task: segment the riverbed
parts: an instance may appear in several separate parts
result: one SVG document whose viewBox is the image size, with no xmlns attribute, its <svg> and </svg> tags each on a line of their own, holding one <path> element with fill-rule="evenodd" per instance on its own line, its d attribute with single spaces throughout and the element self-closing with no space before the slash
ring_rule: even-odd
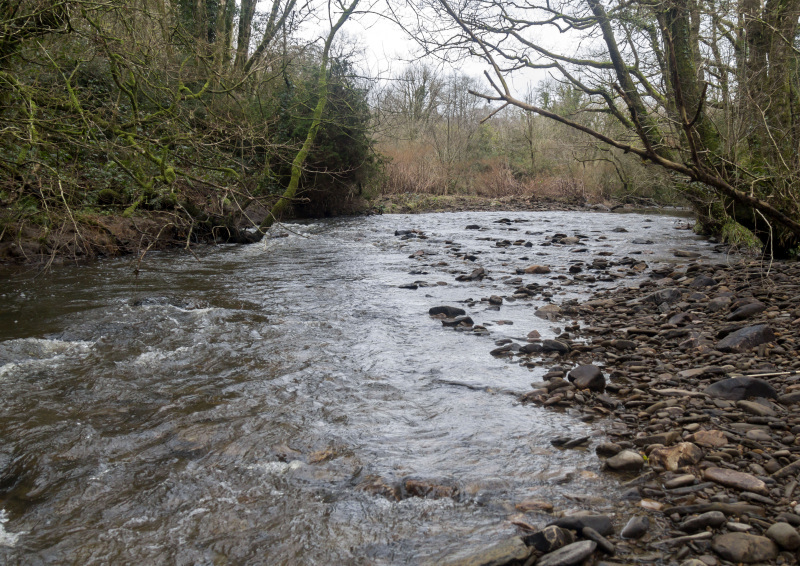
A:
<svg viewBox="0 0 800 566">
<path fill-rule="evenodd" d="M 520 404 L 516 398 L 545 372 L 488 355 L 499 339 L 523 339 L 534 329 L 547 339 L 563 333 L 564 322 L 550 322 L 533 314 L 543 304 L 585 299 L 597 288 L 636 284 L 659 264 L 676 261 L 676 248 L 723 260 L 712 244 L 683 229 L 685 219 L 667 215 L 551 212 L 396 215 L 287 224 L 258 245 L 199 248 L 194 253 L 168 252 L 55 268 L 45 275 L 9 267 L 0 272 L 0 560 L 13 563 L 272 564 L 425 564 L 516 534 L 517 503 L 532 499 L 551 503 L 556 514 L 589 508 L 614 515 L 620 490 L 618 478 L 605 474 L 592 450 L 557 450 L 549 441 L 564 434 L 602 439 L 603 422 L 583 423 L 576 414 Z M 437 305 L 460 306 L 489 333 L 453 331 L 427 315 Z M 610 280 L 578 280 L 568 267 L 600 258 L 620 264 Z M 509 301 L 515 277 L 546 288 L 536 299 Z M 409 481 L 445 489 L 421 498 L 406 488 Z M 481 266 L 488 274 L 480 282 L 455 280 Z M 534 264 L 550 266 L 549 274 L 517 274 L 517 270 Z M 547 521 L 547 513 L 529 512 L 524 519 L 532 524 Z M 552 244 L 556 233 L 578 238 L 578 243 Z M 499 308 L 484 300 L 494 294 L 507 298 Z"/>
</svg>

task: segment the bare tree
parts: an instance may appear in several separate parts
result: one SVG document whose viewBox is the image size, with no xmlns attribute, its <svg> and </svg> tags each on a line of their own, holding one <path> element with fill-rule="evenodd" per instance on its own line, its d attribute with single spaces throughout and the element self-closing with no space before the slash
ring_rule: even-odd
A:
<svg viewBox="0 0 800 566">
<path fill-rule="evenodd" d="M 430 0 L 417 35 L 429 50 L 437 50 L 443 57 L 471 55 L 486 61 L 489 91 L 471 92 L 488 101 L 533 112 L 590 135 L 604 147 L 613 147 L 671 171 L 705 224 L 714 230 L 733 220 L 760 232 L 765 239 L 776 232 L 775 244 L 788 248 L 800 243 L 800 205 L 798 201 L 800 125 L 797 36 L 800 0 L 734 3 L 726 0 L 668 0 L 664 2 L 610 0 L 561 0 L 534 4 L 491 0 Z M 509 80 L 528 70 L 548 71 L 587 96 L 580 114 L 605 114 L 615 119 L 615 131 L 600 131 L 592 122 L 554 111 L 518 95 Z"/>
</svg>

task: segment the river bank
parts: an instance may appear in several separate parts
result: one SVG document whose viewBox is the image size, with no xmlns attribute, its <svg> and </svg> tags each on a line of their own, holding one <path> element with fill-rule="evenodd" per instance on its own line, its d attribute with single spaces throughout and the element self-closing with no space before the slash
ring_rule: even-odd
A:
<svg viewBox="0 0 800 566">
<path fill-rule="evenodd" d="M 539 332 L 528 333 L 527 340 L 499 339 L 491 354 L 530 368 L 544 367 L 544 379 L 519 398 L 522 402 L 570 412 L 605 429 L 608 441 L 597 443 L 590 437 L 559 436 L 550 442 L 561 450 L 591 448 L 608 474 L 618 475 L 624 488 L 622 508 L 628 508 L 615 517 L 585 511 L 542 519 L 541 508 L 553 508 L 545 502 L 522 502 L 517 509 L 537 512 L 531 517 L 519 516 L 520 536 L 483 553 L 453 561 L 457 564 L 481 564 L 495 553 L 496 563 L 563 565 L 583 563 L 653 562 L 691 566 L 744 563 L 795 564 L 800 543 L 800 511 L 797 488 L 800 475 L 800 388 L 797 331 L 800 326 L 800 264 L 740 259 L 712 262 L 695 252 L 675 249 L 673 265 L 649 266 L 642 261 L 638 270 L 647 276 L 640 284 L 601 290 L 587 301 L 553 302 L 537 310 L 537 315 L 563 327 L 555 338 L 542 340 Z M 592 261 L 575 261 L 569 271 L 573 281 L 594 281 L 609 276 L 616 262 L 596 258 Z M 495 305 L 541 297 L 542 285 L 530 284 L 482 300 Z M 431 312 L 447 326 L 461 327 L 463 331 L 484 332 L 464 311 Z M 561 235 L 548 243 L 580 246 L 582 238 Z M 523 268 L 518 273 L 549 273 L 548 265 Z M 567 277 L 554 276 L 550 293 L 556 293 Z"/>
<path fill-rule="evenodd" d="M 193 203 L 173 212 L 161 211 L 138 211 L 134 216 L 126 216 L 120 211 L 66 213 L 49 218 L 46 223 L 17 220 L 4 222 L 0 231 L 0 264 L 58 265 L 66 262 L 87 261 L 98 257 L 137 256 L 153 251 L 184 248 L 189 250 L 198 245 L 221 243 L 247 243 L 253 240 L 254 229 L 268 213 L 263 206 L 252 206 L 245 214 L 234 214 L 196 198 Z M 487 197 L 471 195 L 434 195 L 408 193 L 378 196 L 369 200 L 356 198 L 341 210 L 344 215 L 365 216 L 380 214 L 419 214 L 436 212 L 497 211 L 607 211 L 633 207 L 612 202 L 590 204 L 574 199 L 539 198 L 534 195 Z M 275 231 L 283 232 L 278 225 Z"/>
</svg>

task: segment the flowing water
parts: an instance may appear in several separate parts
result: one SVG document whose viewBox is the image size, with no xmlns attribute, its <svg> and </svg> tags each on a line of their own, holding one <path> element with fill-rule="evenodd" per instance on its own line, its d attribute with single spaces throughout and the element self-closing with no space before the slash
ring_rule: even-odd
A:
<svg viewBox="0 0 800 566">
<path fill-rule="evenodd" d="M 560 512 L 589 507 L 614 513 L 619 482 L 603 473 L 593 451 L 556 451 L 548 441 L 555 436 L 601 435 L 601 424 L 584 424 L 574 414 L 521 405 L 510 392 L 525 392 L 543 373 L 488 354 L 500 337 L 519 338 L 536 328 L 547 339 L 561 330 L 532 315 L 542 300 L 507 302 L 497 311 L 478 301 L 467 313 L 492 331 L 488 338 L 447 329 L 426 314 L 429 307 L 513 292 L 501 279 L 530 264 L 550 264 L 554 274 L 522 276 L 525 282 L 553 283 L 553 302 L 582 297 L 606 283 L 569 285 L 563 277 L 571 260 L 589 260 L 602 250 L 654 263 L 674 259 L 669 250 L 680 246 L 715 258 L 711 245 L 676 227 L 675 216 L 557 213 L 464 213 L 382 217 L 292 224 L 277 230 L 289 234 L 257 245 L 200 249 L 197 257 L 178 252 L 148 254 L 139 266 L 130 258 L 55 269 L 44 276 L 8 268 L 0 278 L 0 562 L 28 564 L 423 564 L 511 536 L 515 503 L 530 497 L 552 502 Z M 409 477 L 453 488 L 453 497 L 431 498 L 393 496 Z M 540 246 L 556 232 L 586 236 L 579 246 Z M 481 282 L 455 282 L 455 275 L 469 272 L 478 264 L 491 276 Z M 422 229 L 429 239 L 400 240 L 395 229 Z M 475 263 L 457 258 L 451 240 L 478 257 Z M 531 241 L 533 246 L 496 247 L 496 239 Z M 415 280 L 429 283 L 414 291 L 397 287 Z M 548 516 L 533 514 L 525 520 L 542 525 Z M 634 245 L 633 238 L 646 238 L 656 243 Z M 419 249 L 428 253 L 419 260 L 408 257 Z M 480 224 L 484 230 L 463 230 L 467 224 Z M 517 222 L 496 223 L 505 216 Z"/>
</svg>

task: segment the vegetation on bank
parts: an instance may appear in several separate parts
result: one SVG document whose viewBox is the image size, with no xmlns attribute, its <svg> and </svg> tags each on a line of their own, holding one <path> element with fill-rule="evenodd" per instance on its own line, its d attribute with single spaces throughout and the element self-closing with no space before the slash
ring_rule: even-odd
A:
<svg viewBox="0 0 800 566">
<path fill-rule="evenodd" d="M 424 4 L 435 17 L 420 38 L 446 56 L 454 46 L 479 51 L 496 72 L 494 95 L 485 94 L 484 83 L 466 75 L 416 63 L 381 81 L 359 75 L 359 52 L 338 33 L 350 17 L 358 17 L 357 3 L 274 1 L 259 13 L 255 0 L 24 0 L 0 5 L 0 260 L 140 252 L 154 247 L 206 241 L 253 242 L 279 216 L 314 216 L 387 211 L 391 204 L 437 198 L 466 196 L 534 203 L 554 200 L 562 205 L 616 201 L 640 205 L 691 204 L 698 214 L 700 228 L 737 243 L 768 243 L 770 251 L 787 252 L 798 247 L 797 153 L 794 96 L 777 106 L 771 103 L 798 89 L 797 49 L 774 48 L 785 67 L 780 77 L 765 55 L 767 76 L 729 41 L 746 20 L 722 21 L 728 5 L 608 6 L 571 2 L 557 17 L 574 31 L 600 29 L 604 40 L 591 44 L 620 64 L 561 56 L 524 41 L 514 52 L 496 50 L 490 30 L 450 12 L 446 0 Z M 503 56 L 518 61 L 511 69 L 542 66 L 562 73 L 517 96 L 504 89 Z M 449 20 L 461 35 L 459 41 L 437 45 L 436 24 Z M 759 28 L 763 34 L 794 38 L 800 10 L 785 12 L 795 27 Z M 699 25 L 686 37 L 680 35 L 685 17 Z M 489 0 L 464 6 L 492 11 L 498 6 Z M 763 92 L 741 86 L 756 76 Z M 768 47 L 753 45 L 747 53 L 756 58 Z M 687 58 L 676 50 L 680 41 L 687 42 Z M 518 21 L 499 19 L 513 33 Z M 320 37 L 307 37 L 312 22 Z M 627 45 L 615 43 L 627 32 Z"/>
</svg>

